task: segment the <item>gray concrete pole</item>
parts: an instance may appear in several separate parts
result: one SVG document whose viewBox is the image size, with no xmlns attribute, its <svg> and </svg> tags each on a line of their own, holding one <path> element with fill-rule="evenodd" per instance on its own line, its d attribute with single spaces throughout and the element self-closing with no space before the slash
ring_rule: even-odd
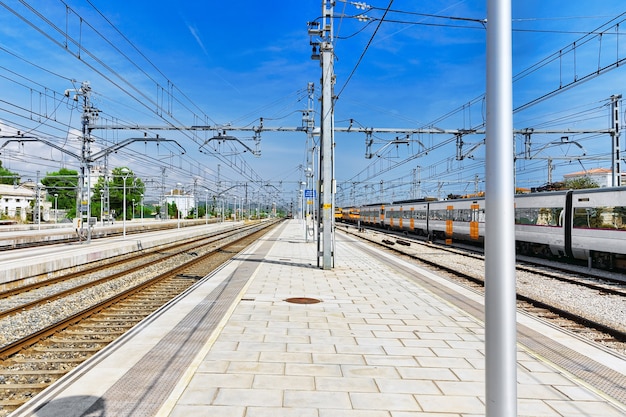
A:
<svg viewBox="0 0 626 417">
<path fill-rule="evenodd" d="M 486 417 L 517 417 L 516 344 L 515 254 L 514 221 L 514 168 L 511 147 L 513 127 L 512 116 L 512 73 L 511 0 L 488 0 L 487 27 L 487 80 L 486 161 L 486 184 L 485 279 L 486 363 Z"/>
<path fill-rule="evenodd" d="M 334 210 L 333 205 L 333 154 L 334 150 L 332 126 L 333 108 L 334 58 L 332 24 L 332 1 L 328 5 L 324 5 L 323 10 L 324 22 L 323 26 L 325 33 L 324 39 L 320 46 L 322 65 L 322 89 L 320 155 L 320 180 L 321 191 L 320 214 L 322 218 L 322 255 L 323 259 L 322 268 L 326 270 L 333 267 L 332 251 Z"/>
</svg>

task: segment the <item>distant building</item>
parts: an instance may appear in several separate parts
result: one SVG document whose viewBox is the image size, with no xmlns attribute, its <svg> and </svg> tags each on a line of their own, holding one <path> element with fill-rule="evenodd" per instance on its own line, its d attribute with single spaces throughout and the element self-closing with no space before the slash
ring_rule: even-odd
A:
<svg viewBox="0 0 626 417">
<path fill-rule="evenodd" d="M 595 168 L 587 170 L 576 172 L 564 175 L 564 180 L 571 180 L 580 178 L 587 177 L 594 181 L 601 187 L 608 187 L 612 186 L 612 170 L 605 168 Z M 626 185 L 626 175 L 622 174 L 622 178 L 621 183 Z"/>
<path fill-rule="evenodd" d="M 27 183 L 17 186 L 4 184 L 0 184 L 0 212 L 4 217 L 16 219 L 23 222 L 27 220 L 27 215 L 31 213 L 35 205 L 36 197 L 36 185 L 33 183 Z M 46 200 L 47 194 L 44 189 L 40 189 L 41 222 L 50 220 L 50 211 L 52 203 Z"/>
<path fill-rule="evenodd" d="M 177 208 L 180 213 L 180 218 L 186 218 L 193 209 L 195 209 L 195 197 L 191 194 L 187 194 L 182 190 L 178 189 L 174 189 L 170 191 L 170 194 L 165 194 L 165 200 L 167 204 L 175 203 Z M 163 213 L 167 213 L 167 209 L 165 209 Z"/>
</svg>

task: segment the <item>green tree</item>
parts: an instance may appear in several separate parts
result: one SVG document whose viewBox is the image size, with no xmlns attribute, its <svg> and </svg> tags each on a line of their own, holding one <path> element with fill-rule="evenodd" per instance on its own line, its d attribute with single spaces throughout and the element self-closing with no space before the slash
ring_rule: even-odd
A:
<svg viewBox="0 0 626 417">
<path fill-rule="evenodd" d="M 599 184 L 594 180 L 587 176 L 582 177 L 569 179 L 564 182 L 564 189 L 580 189 L 599 188 Z"/>
<path fill-rule="evenodd" d="M 8 185 L 19 183 L 21 178 L 18 174 L 10 171 L 2 166 L 2 161 L 0 161 L 0 183 L 3 184 L 10 184 Z"/>
<path fill-rule="evenodd" d="M 177 219 L 178 217 L 178 208 L 175 202 L 172 202 L 167 204 L 168 206 L 168 215 L 170 218 Z"/>
<path fill-rule="evenodd" d="M 78 172 L 75 170 L 71 170 L 66 168 L 62 168 L 57 172 L 48 173 L 41 181 L 46 188 L 48 201 L 54 202 L 55 200 L 54 194 L 58 194 L 57 204 L 59 209 L 67 210 L 67 217 L 72 218 L 76 216 L 76 203 L 78 183 Z"/>
<path fill-rule="evenodd" d="M 109 194 L 109 201 L 111 213 L 115 212 L 115 218 L 122 220 L 123 215 L 124 189 L 124 176 L 126 176 L 126 220 L 132 218 L 133 207 L 132 202 L 133 198 L 139 204 L 141 196 L 145 191 L 145 185 L 141 179 L 136 176 L 128 167 L 118 167 L 113 169 L 111 178 L 108 182 Z M 93 188 L 92 197 L 92 216 L 99 217 L 101 204 L 100 191 L 104 189 L 104 178 L 100 178 Z M 126 175 L 123 171 L 124 169 L 128 170 Z"/>
</svg>

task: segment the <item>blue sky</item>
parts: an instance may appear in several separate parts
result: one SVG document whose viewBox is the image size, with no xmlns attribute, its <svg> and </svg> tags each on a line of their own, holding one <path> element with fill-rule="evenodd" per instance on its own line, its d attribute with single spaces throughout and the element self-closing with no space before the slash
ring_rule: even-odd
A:
<svg viewBox="0 0 626 417">
<path fill-rule="evenodd" d="M 19 130 L 75 153 L 80 153 L 81 108 L 63 92 L 78 89 L 82 81 L 90 81 L 92 103 L 100 112 L 101 125 L 178 126 L 205 125 L 258 126 L 262 117 L 265 127 L 296 127 L 302 124 L 302 112 L 307 106 L 306 86 L 315 83 L 315 111 L 319 111 L 321 67 L 312 59 L 306 23 L 321 16 L 320 0 L 260 2 L 197 2 L 88 0 L 42 0 L 29 2 L 7 1 L 0 4 L 0 135 L 10 135 Z M 484 116 L 486 17 L 486 1 L 393 1 L 383 23 L 378 25 L 390 1 L 370 1 L 364 22 L 352 17 L 364 12 L 353 3 L 337 1 L 334 12 L 336 92 L 335 122 L 337 127 L 354 127 L 468 129 L 482 126 Z M 109 166 L 128 166 L 148 183 L 150 194 L 158 195 L 164 173 L 166 190 L 178 183 L 197 184 L 215 191 L 219 175 L 221 189 L 248 181 L 249 192 L 279 190 L 284 201 L 292 201 L 304 173 L 306 136 L 300 132 L 262 132 L 258 158 L 243 150 L 257 148 L 250 132 L 228 132 L 240 141 L 207 142 L 220 157 L 199 152 L 200 145 L 216 133 L 148 130 L 145 135 L 173 140 L 161 144 L 137 142 L 110 155 Z M 371 159 L 367 159 L 364 133 L 337 133 L 335 162 L 340 204 L 362 201 L 403 199 L 415 196 L 440 196 L 484 190 L 484 135 L 463 136 L 462 160 L 458 160 L 454 136 L 446 135 L 410 135 L 408 144 L 390 145 L 399 134 L 374 134 Z M 520 106 L 626 56 L 625 23 L 618 29 L 603 25 L 625 12 L 623 1 L 530 1 L 513 1 L 513 74 L 522 72 L 576 41 L 580 46 L 514 83 L 514 107 Z M 514 114 L 514 129 L 559 130 L 608 129 L 610 95 L 622 94 L 626 74 L 621 66 Z M 518 135 L 512 141 L 518 154 L 516 178 L 518 187 L 532 187 L 544 184 L 548 177 L 548 158 L 552 158 L 554 180 L 562 179 L 563 174 L 598 167 L 608 168 L 611 142 L 608 134 L 568 134 L 566 143 L 555 145 L 564 134 L 532 135 L 531 160 L 523 159 L 524 139 Z M 64 167 L 77 168 L 77 160 L 40 142 L 9 143 L 2 150 L 3 165 L 29 179 Z M 144 131 L 103 129 L 94 132 L 93 152 L 105 149 L 129 138 L 143 137 Z M 598 27 L 608 31 L 584 44 L 583 36 Z M 231 191 L 243 193 L 243 186 Z"/>
</svg>

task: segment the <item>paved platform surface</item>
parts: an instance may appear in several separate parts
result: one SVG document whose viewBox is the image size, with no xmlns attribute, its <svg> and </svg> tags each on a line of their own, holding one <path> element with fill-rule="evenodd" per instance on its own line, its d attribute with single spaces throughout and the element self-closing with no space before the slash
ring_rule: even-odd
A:
<svg viewBox="0 0 626 417">
<path fill-rule="evenodd" d="M 477 318 L 461 310 L 420 283 L 423 278 L 459 296 L 482 302 L 480 296 L 423 270 L 401 262 L 402 268 L 387 263 L 388 255 L 364 249 L 364 244 L 338 233 L 334 269 L 325 271 L 316 267 L 316 243 L 305 242 L 303 225 L 296 220 L 284 223 L 181 300 L 144 323 L 117 344 L 111 346 L 18 411 L 15 416 L 71 416 L 75 415 L 122 416 L 156 415 L 174 417 L 216 416 L 243 417 L 343 417 L 464 417 L 485 415 L 484 324 Z M 626 416 L 626 407 L 521 345 L 518 349 L 518 416 L 549 417 L 598 416 L 609 417 Z M 625 361 L 533 319 L 520 314 L 520 324 L 529 327 L 626 375 Z M 224 306 L 213 330 L 208 331 L 208 314 L 189 320 L 209 293 L 224 292 L 225 281 L 242 279 L 231 302 Z M 205 332 L 192 351 L 184 351 L 180 345 L 166 349 L 164 339 L 184 325 L 191 329 L 188 340 Z M 163 355 L 157 372 L 145 362 L 146 352 Z M 322 301 L 315 304 L 293 304 L 284 300 L 294 297 L 311 297 Z M 181 355 L 188 359 L 184 366 L 174 369 Z M 132 369 L 138 376 L 137 381 L 127 378 Z"/>
</svg>

